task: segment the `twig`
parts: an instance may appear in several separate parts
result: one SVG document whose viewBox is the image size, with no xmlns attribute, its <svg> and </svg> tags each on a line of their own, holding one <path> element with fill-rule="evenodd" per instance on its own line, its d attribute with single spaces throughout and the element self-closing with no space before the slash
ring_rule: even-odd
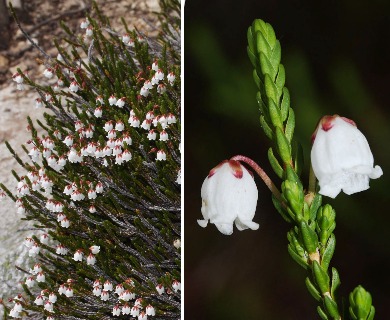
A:
<svg viewBox="0 0 390 320">
<path fill-rule="evenodd" d="M 53 59 L 35 42 L 33 40 L 29 35 L 22 27 L 17 17 L 13 7 L 11 3 L 9 4 L 11 13 L 18 27 L 30 43 L 36 48 L 49 60 Z"/>
<path fill-rule="evenodd" d="M 66 16 L 68 16 L 76 14 L 80 12 L 86 11 L 90 9 L 91 7 L 92 6 L 88 5 L 87 6 L 77 9 L 64 12 L 59 14 L 55 16 L 45 20 L 35 25 L 26 31 L 26 33 L 30 34 L 32 33 L 41 27 L 52 22 L 60 19 Z M 21 27 L 18 24 L 19 28 Z"/>
<path fill-rule="evenodd" d="M 30 272 L 27 271 L 16 265 L 15 264 L 15 268 L 18 269 L 18 270 L 30 275 Z"/>
</svg>

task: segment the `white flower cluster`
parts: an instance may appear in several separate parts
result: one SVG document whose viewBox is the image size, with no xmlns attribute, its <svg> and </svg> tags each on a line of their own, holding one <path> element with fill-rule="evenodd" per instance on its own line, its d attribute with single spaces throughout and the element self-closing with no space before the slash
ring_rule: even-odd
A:
<svg viewBox="0 0 390 320">
<path fill-rule="evenodd" d="M 135 41 L 128 33 L 124 33 L 126 34 L 123 34 L 121 39 L 122 39 L 123 44 L 129 47 L 134 47 Z M 145 41 L 143 37 L 139 35 L 138 35 L 136 39 L 139 43 L 141 43 Z"/>
<path fill-rule="evenodd" d="M 154 72 L 151 79 L 149 80 L 150 79 L 145 80 L 143 85 L 141 89 L 140 90 L 140 95 L 144 97 L 148 97 L 150 93 L 150 89 L 151 91 L 155 85 L 156 86 L 156 90 L 158 94 L 162 94 L 161 95 L 165 93 L 167 89 L 167 84 L 162 82 L 161 83 L 159 82 L 164 80 L 165 76 L 164 72 L 160 69 L 158 65 L 158 61 L 157 60 L 152 64 L 151 68 Z M 169 85 L 171 86 L 174 84 L 176 77 L 174 73 L 170 72 L 167 76 L 167 80 Z"/>
<path fill-rule="evenodd" d="M 11 309 L 9 313 L 10 316 L 16 318 L 20 318 L 20 314 L 23 310 L 22 299 L 21 300 L 22 296 L 20 294 L 13 299 L 11 300 L 15 303 L 14 305 Z"/>
<path fill-rule="evenodd" d="M 89 248 L 90 252 L 86 259 L 87 265 L 93 265 L 96 263 L 96 259 L 95 255 L 99 253 L 100 251 L 100 246 L 99 246 L 94 245 Z M 78 249 L 74 254 L 73 260 L 76 261 L 80 261 L 80 263 L 83 259 L 83 256 L 84 254 L 82 249 Z"/>
<path fill-rule="evenodd" d="M 13 73 L 12 79 L 15 83 L 16 81 L 17 86 L 17 90 L 24 90 L 24 79 L 22 75 L 17 72 L 14 75 Z M 26 74 L 23 75 L 27 76 Z"/>
<path fill-rule="evenodd" d="M 54 313 L 54 304 L 55 304 L 57 300 L 57 296 L 55 293 L 51 292 L 49 294 L 48 290 L 42 290 L 40 294 L 37 296 L 36 297 L 34 301 L 34 304 L 38 306 L 43 306 L 45 310 L 51 313 Z"/>
<path fill-rule="evenodd" d="M 103 301 L 108 301 L 110 298 L 110 292 L 115 293 L 120 303 L 114 306 L 112 312 L 113 316 L 127 315 L 131 315 L 133 317 L 138 317 L 138 319 L 147 319 L 147 316 L 155 316 L 155 311 L 154 307 L 150 304 L 146 306 L 144 311 L 142 311 L 144 303 L 142 298 L 136 299 L 136 295 L 132 290 L 134 283 L 130 278 L 124 284 L 120 284 L 116 285 L 114 291 L 113 284 L 109 280 L 105 281 L 102 286 L 101 280 L 95 280 L 93 284 L 93 288 L 92 293 Z M 135 299 L 133 306 L 131 308 L 128 302 Z"/>
<path fill-rule="evenodd" d="M 95 213 L 99 207 L 95 205 L 95 199 L 104 192 L 105 187 L 101 181 L 89 181 L 74 179 L 61 184 L 61 188 L 67 197 L 59 201 L 53 190 L 58 190 L 60 184 L 54 174 L 49 172 L 51 168 L 58 173 L 62 173 L 66 166 L 87 164 L 92 157 L 105 166 L 122 165 L 132 160 L 134 151 L 132 148 L 133 142 L 131 135 L 135 131 L 150 141 L 158 140 L 158 148 L 151 147 L 150 153 L 156 153 L 156 161 L 166 161 L 168 152 L 172 147 L 172 127 L 177 121 L 175 114 L 161 111 L 159 106 L 155 105 L 146 112 L 131 103 L 128 97 L 117 97 L 113 95 L 96 95 L 96 106 L 92 112 L 87 111 L 87 117 L 75 118 L 74 129 L 65 126 L 53 132 L 49 130 L 47 134 L 27 142 L 30 146 L 29 155 L 39 169 L 31 169 L 16 185 L 16 206 L 18 214 L 25 214 L 30 208 L 25 196 L 37 193 L 46 198 L 44 212 L 62 228 L 71 228 L 72 222 L 69 218 L 79 201 L 92 201 L 88 204 L 90 213 Z M 85 74 L 80 69 L 63 67 L 63 63 L 47 68 L 42 73 L 53 90 L 48 90 L 35 99 L 35 107 L 40 108 L 49 104 L 56 105 L 65 100 L 58 97 L 66 95 L 66 97 L 79 95 L 85 87 L 85 83 L 79 79 Z M 155 315 L 154 307 L 143 302 L 142 298 L 136 299 L 132 281 L 116 285 L 114 292 L 112 283 L 107 281 L 102 285 L 97 279 L 93 287 L 93 294 L 103 301 L 109 300 L 111 292 L 115 293 L 119 302 L 112 310 L 113 316 L 128 315 L 143 320 Z M 34 237 L 25 238 L 24 244 L 28 248 L 30 257 L 35 257 L 50 245 L 57 255 L 63 256 L 73 251 L 73 259 L 76 263 L 85 261 L 87 266 L 94 266 L 97 261 L 96 257 L 101 247 L 93 244 L 89 249 L 81 248 L 67 248 L 62 244 L 49 239 L 48 234 L 44 233 Z M 154 93 L 162 95 L 174 85 L 176 77 L 174 72 L 165 75 L 156 60 L 151 67 L 151 80 L 145 80 L 140 94 L 145 97 Z M 50 275 L 41 263 L 35 263 L 30 270 L 30 276 L 25 279 L 25 285 L 30 289 L 37 283 L 48 282 Z M 42 306 L 46 312 L 53 313 L 57 295 L 48 290 L 42 290 L 33 301 L 35 305 Z M 58 290 L 58 294 L 69 298 L 73 297 L 74 280 L 70 280 L 51 290 Z M 85 19 L 80 26 L 85 32 L 84 40 L 89 42 L 94 30 L 89 20 Z M 145 41 L 141 36 L 135 37 L 128 35 L 123 35 L 122 40 L 126 46 L 133 46 L 135 42 Z M 23 310 L 23 303 L 15 299 L 15 304 L 9 316 L 18 318 Z M 122 118 L 108 119 L 102 123 L 101 117 L 106 116 L 105 111 L 121 110 Z M 15 73 L 12 78 L 17 84 L 19 90 L 23 90 L 25 75 Z M 180 290 L 180 283 L 173 282 L 172 287 L 173 291 Z M 175 248 L 180 248 L 180 240 L 176 239 L 174 244 Z M 63 62 L 65 58 L 59 53 L 56 60 Z M 178 170 L 177 184 L 181 182 L 181 171 Z M 131 110 L 128 119 L 123 110 Z M 0 201 L 6 194 L 0 189 Z M 127 303 L 132 300 L 136 300 L 132 306 Z M 54 319 L 49 315 L 47 319 Z M 68 88 L 64 87 L 66 81 Z M 75 72 L 78 76 L 75 80 Z M 139 95 L 139 101 L 143 101 Z"/>
<path fill-rule="evenodd" d="M 64 295 L 69 298 L 73 297 L 74 293 L 72 286 L 74 282 L 74 280 L 72 279 L 68 279 L 66 283 L 61 284 L 58 289 L 59 296 L 60 295 Z"/>
<path fill-rule="evenodd" d="M 156 290 L 160 296 L 161 295 L 165 293 L 165 292 L 169 294 L 173 293 L 172 292 L 170 288 L 167 288 L 167 291 L 165 288 L 162 284 L 158 284 L 156 287 Z M 172 288 L 175 293 L 180 290 L 181 292 L 181 283 L 177 280 L 173 280 L 172 284 Z"/>
</svg>

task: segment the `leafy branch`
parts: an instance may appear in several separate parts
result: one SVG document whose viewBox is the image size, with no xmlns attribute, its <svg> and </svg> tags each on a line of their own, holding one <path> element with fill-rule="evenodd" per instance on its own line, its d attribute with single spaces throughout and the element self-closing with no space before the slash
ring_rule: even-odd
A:
<svg viewBox="0 0 390 320">
<path fill-rule="evenodd" d="M 281 46 L 271 25 L 257 18 L 248 29 L 248 44 L 247 51 L 251 62 L 254 67 L 253 78 L 258 88 L 257 99 L 260 111 L 260 123 L 266 135 L 272 142 L 272 146 L 268 151 L 268 158 L 273 169 L 277 176 L 282 179 L 281 190 L 281 198 L 272 196 L 274 205 L 277 210 L 286 221 L 293 224 L 293 228 L 287 234 L 288 242 L 288 252 L 295 261 L 307 271 L 305 282 L 309 292 L 319 303 L 317 310 L 322 320 L 337 319 L 369 320 L 374 318 L 375 312 L 370 295 L 363 287 L 359 286 L 353 290 L 349 297 L 350 304 L 348 317 L 337 294 L 337 290 L 340 285 L 340 278 L 336 268 L 330 268 L 330 263 L 335 250 L 336 240 L 334 233 L 336 212 L 329 204 L 322 205 L 322 196 L 316 192 L 315 184 L 311 183 L 308 191 L 304 190 L 300 177 L 303 160 L 302 150 L 299 144 L 294 140 L 295 118 L 294 110 L 290 107 L 290 97 L 289 92 L 285 85 L 285 69 L 281 63 Z"/>
</svg>

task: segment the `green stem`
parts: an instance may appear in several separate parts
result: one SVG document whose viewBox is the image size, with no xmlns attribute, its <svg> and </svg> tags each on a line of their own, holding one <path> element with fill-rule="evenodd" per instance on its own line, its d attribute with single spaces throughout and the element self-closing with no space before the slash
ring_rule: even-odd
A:
<svg viewBox="0 0 390 320">
<path fill-rule="evenodd" d="M 313 169 L 312 165 L 310 165 L 309 180 L 308 192 L 315 194 L 316 192 L 316 178 Z"/>
</svg>

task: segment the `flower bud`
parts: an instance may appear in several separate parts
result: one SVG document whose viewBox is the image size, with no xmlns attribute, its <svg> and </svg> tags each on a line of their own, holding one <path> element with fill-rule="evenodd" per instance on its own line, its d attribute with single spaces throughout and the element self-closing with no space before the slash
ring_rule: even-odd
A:
<svg viewBox="0 0 390 320">
<path fill-rule="evenodd" d="M 217 227 L 220 232 L 226 235 L 232 234 L 233 230 L 233 223 L 235 223 L 237 228 L 241 231 L 249 228 L 256 231 L 260 226 L 252 220 L 255 214 L 258 196 L 258 191 L 252 175 L 237 161 L 233 160 L 225 160 L 216 167 L 212 169 L 204 181 L 201 189 L 202 205 L 201 209 L 204 220 L 198 220 L 198 224 L 202 227 L 206 227 L 209 221 Z"/>
<path fill-rule="evenodd" d="M 317 128 L 312 137 L 313 144 L 311 152 L 311 158 L 313 170 L 319 182 L 320 188 L 320 194 L 335 198 L 342 190 L 348 195 L 369 189 L 369 179 L 375 179 L 380 177 L 383 173 L 382 169 L 378 166 L 373 166 L 374 160 L 368 143 L 364 135 L 357 129 L 356 125 L 352 120 L 336 115 L 332 116 L 324 116 L 320 121 Z"/>
</svg>

